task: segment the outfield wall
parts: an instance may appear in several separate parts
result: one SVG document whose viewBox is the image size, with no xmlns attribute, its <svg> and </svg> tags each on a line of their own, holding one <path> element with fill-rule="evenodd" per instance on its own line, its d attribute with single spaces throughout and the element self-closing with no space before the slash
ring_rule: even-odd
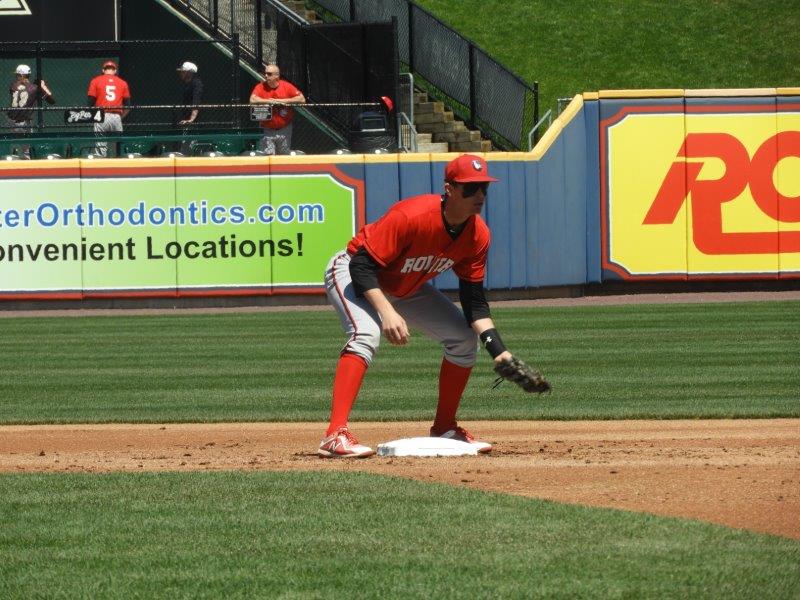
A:
<svg viewBox="0 0 800 600">
<path fill-rule="evenodd" d="M 715 91 L 667 90 L 613 91 L 577 95 L 530 153 L 492 153 L 484 155 L 499 182 L 492 185 L 484 214 L 493 234 L 486 285 L 493 290 L 585 285 L 615 280 L 800 278 L 800 89 Z M 399 199 L 420 193 L 441 193 L 444 169 L 452 154 L 18 161 L 0 162 L 0 300 L 299 294 L 322 294 L 325 263 L 363 223 L 375 220 Z M 436 280 L 439 288 L 456 289 L 456 278 L 450 272 Z"/>
</svg>

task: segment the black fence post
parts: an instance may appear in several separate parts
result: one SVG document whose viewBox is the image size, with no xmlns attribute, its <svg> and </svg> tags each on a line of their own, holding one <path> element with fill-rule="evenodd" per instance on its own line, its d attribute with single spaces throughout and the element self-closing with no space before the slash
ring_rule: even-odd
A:
<svg viewBox="0 0 800 600">
<path fill-rule="evenodd" d="M 393 59 L 392 74 L 393 74 L 394 106 L 396 130 L 396 141 L 399 141 L 399 136 L 401 129 L 401 123 L 399 115 L 401 111 L 402 105 L 400 95 L 400 83 L 399 76 L 400 66 L 398 42 L 399 35 L 398 32 L 398 20 L 396 16 L 392 16 Z"/>
<path fill-rule="evenodd" d="M 212 0 L 211 11 L 211 23 L 215 36 L 219 33 L 218 18 L 219 14 L 218 13 L 218 0 Z"/>
<path fill-rule="evenodd" d="M 356 5 L 355 0 L 349 0 L 349 22 L 353 22 L 356 18 Z"/>
<path fill-rule="evenodd" d="M 413 40 L 414 36 L 413 29 L 413 12 L 417 5 L 407 1 L 408 13 L 408 66 L 409 72 L 414 73 L 414 47 Z"/>
<path fill-rule="evenodd" d="M 43 78 L 42 69 L 41 44 L 38 40 L 36 43 L 35 58 L 35 66 L 37 78 L 41 79 Z M 43 113 L 41 110 L 37 110 L 37 130 L 41 131 L 43 127 Z M 37 105 L 41 108 L 41 96 L 37 96 Z M 40 85 L 39 81 L 36 85 Z"/>
<path fill-rule="evenodd" d="M 469 80 L 469 119 L 468 124 L 470 129 L 476 129 L 475 125 L 476 119 L 476 93 L 475 70 L 475 49 L 474 44 L 470 43 L 468 47 Z"/>
<path fill-rule="evenodd" d="M 255 58 L 257 67 L 260 72 L 263 64 L 263 50 L 262 46 L 263 24 L 262 17 L 263 19 L 263 7 L 262 0 L 255 0 L 255 19 L 254 23 L 255 29 Z"/>
<path fill-rule="evenodd" d="M 308 100 L 312 102 L 311 97 L 310 81 L 309 77 L 310 43 L 309 37 L 311 34 L 311 25 L 301 25 L 302 37 L 301 49 L 302 55 L 300 63 L 302 66 L 302 85 L 301 89 Z"/>
<path fill-rule="evenodd" d="M 368 101 L 371 99 L 367 97 L 371 92 L 369 84 L 369 78 L 370 66 L 368 61 L 369 49 L 367 46 L 367 27 L 364 23 L 360 25 L 361 49 L 360 58 L 362 65 L 362 82 L 361 86 L 362 90 L 360 101 Z"/>
<path fill-rule="evenodd" d="M 239 72 L 240 58 L 239 33 L 231 33 L 232 69 L 232 79 L 233 91 L 232 102 L 235 104 L 239 104 L 241 100 L 239 92 Z M 235 107 L 234 111 L 236 118 L 235 122 L 238 129 L 241 129 L 241 109 Z"/>
<path fill-rule="evenodd" d="M 534 124 L 538 124 L 539 120 L 539 82 L 535 80 L 533 84 L 534 100 L 534 115 L 533 120 Z M 534 145 L 538 142 L 539 138 L 539 130 L 537 129 L 534 133 Z"/>
</svg>

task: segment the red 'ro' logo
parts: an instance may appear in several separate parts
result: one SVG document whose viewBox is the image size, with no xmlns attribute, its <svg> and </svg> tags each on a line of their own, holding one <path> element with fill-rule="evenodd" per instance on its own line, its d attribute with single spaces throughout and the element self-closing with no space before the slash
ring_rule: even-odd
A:
<svg viewBox="0 0 800 600">
<path fill-rule="evenodd" d="M 642 224 L 672 224 L 689 193 L 692 194 L 693 239 L 696 247 L 705 254 L 716 255 L 800 252 L 800 231 L 744 232 L 722 232 L 722 214 L 721 205 L 739 196 L 749 184 L 752 197 L 762 211 L 777 222 L 792 223 L 800 222 L 800 196 L 785 196 L 778 191 L 773 183 L 773 173 L 779 161 L 788 157 L 800 157 L 800 131 L 784 131 L 766 140 L 757 150 L 751 160 L 744 145 L 734 136 L 723 133 L 689 133 L 676 157 L 695 158 L 717 157 L 724 162 L 725 174 L 718 180 L 697 180 L 703 164 L 680 160 L 672 164 Z"/>
</svg>

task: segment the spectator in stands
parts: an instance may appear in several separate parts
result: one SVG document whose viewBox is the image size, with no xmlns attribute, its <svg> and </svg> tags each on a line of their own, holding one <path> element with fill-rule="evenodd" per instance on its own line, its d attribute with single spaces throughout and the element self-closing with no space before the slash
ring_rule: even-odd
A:
<svg viewBox="0 0 800 600">
<path fill-rule="evenodd" d="M 30 81 L 31 68 L 27 65 L 19 64 L 15 71 L 15 78 L 10 85 L 11 107 L 7 112 L 11 134 L 27 134 L 32 133 L 32 123 L 33 107 L 41 97 L 51 105 L 56 101 L 44 80 L 39 81 L 37 85 Z M 24 145 L 19 148 L 23 156 L 30 159 L 30 145 Z"/>
<path fill-rule="evenodd" d="M 202 98 L 203 86 L 202 81 L 198 75 L 198 68 L 196 64 L 191 62 L 185 61 L 177 69 L 177 73 L 183 84 L 183 90 L 182 103 L 184 106 L 197 105 L 202 102 Z M 183 108 L 178 125 L 184 128 L 183 132 L 185 136 L 198 117 L 199 109 L 195 107 L 193 108 Z M 191 148 L 189 139 L 185 139 L 180 145 L 179 149 L 182 154 L 189 155 Z"/>
<path fill-rule="evenodd" d="M 128 83 L 117 75 L 117 64 L 111 60 L 107 60 L 102 65 L 102 74 L 95 77 L 90 81 L 87 94 L 89 107 L 102 107 L 105 113 L 103 122 L 94 123 L 94 130 L 97 135 L 103 135 L 109 132 L 123 132 L 122 120 L 130 110 L 123 108 L 130 104 L 130 93 Z M 103 157 L 107 156 L 107 144 L 99 141 L 96 145 L 96 153 Z"/>
<path fill-rule="evenodd" d="M 260 122 L 264 134 L 260 143 L 260 149 L 267 154 L 289 154 L 291 149 L 292 123 L 294 116 L 294 109 L 287 105 L 306 103 L 305 97 L 302 92 L 289 82 L 280 79 L 280 70 L 276 64 L 267 64 L 264 69 L 265 81 L 258 84 L 253 88 L 250 99 L 250 104 L 269 104 L 272 110 L 268 118 Z"/>
</svg>

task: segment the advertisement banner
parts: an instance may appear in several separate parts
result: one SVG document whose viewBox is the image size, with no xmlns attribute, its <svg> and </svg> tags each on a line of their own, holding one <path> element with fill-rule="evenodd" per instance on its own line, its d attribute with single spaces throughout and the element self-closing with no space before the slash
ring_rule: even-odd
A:
<svg viewBox="0 0 800 600">
<path fill-rule="evenodd" d="M 624 279 L 776 277 L 800 271 L 800 104 L 777 104 L 774 98 L 657 100 L 627 106 L 621 101 L 601 118 L 601 160 L 602 260 L 605 272 Z"/>
<path fill-rule="evenodd" d="M 254 164 L 252 159 L 228 159 L 211 162 L 201 159 L 137 159 L 128 161 L 112 160 L 58 161 L 65 166 L 57 174 L 38 168 L 0 168 L 0 297 L 104 297 L 295 293 L 320 293 L 323 289 L 323 272 L 329 257 L 343 248 L 364 220 L 364 182 L 351 178 L 331 164 L 297 165 Z"/>
</svg>

